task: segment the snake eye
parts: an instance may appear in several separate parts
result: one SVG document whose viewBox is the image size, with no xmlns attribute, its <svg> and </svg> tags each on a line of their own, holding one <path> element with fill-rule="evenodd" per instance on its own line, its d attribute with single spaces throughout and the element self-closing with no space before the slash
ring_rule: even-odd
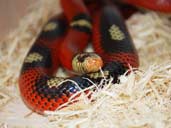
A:
<svg viewBox="0 0 171 128">
<path fill-rule="evenodd" d="M 82 54 L 78 54 L 73 58 L 72 63 L 73 70 L 78 73 L 82 73 L 80 74 L 86 73 L 95 72 L 99 70 L 103 65 L 103 62 L 100 56 L 94 53 L 80 53 Z"/>
</svg>

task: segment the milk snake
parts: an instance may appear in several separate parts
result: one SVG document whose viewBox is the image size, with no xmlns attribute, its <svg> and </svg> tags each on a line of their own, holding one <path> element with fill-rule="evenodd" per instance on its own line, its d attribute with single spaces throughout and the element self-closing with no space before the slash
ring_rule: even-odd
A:
<svg viewBox="0 0 171 128">
<path fill-rule="evenodd" d="M 100 0 L 59 0 L 64 12 L 50 19 L 44 27 L 25 58 L 21 71 L 19 79 L 19 87 L 22 99 L 29 108 L 40 114 L 44 114 L 44 111 L 48 110 L 53 111 L 57 109 L 61 105 L 67 102 L 71 96 L 82 89 L 92 86 L 91 81 L 98 85 L 105 75 L 106 78 L 113 77 L 113 82 L 117 82 L 118 76 L 123 74 L 129 67 L 133 67 L 137 68 L 139 64 L 138 56 L 128 31 L 121 15 L 117 8 L 113 4 Z M 168 0 L 163 0 L 163 3 L 158 4 L 159 0 L 151 0 L 147 1 L 143 0 L 121 0 L 119 3 L 128 3 L 133 5 L 164 12 L 171 12 L 171 2 Z M 74 75 L 68 78 L 59 77 L 55 77 L 54 74 L 60 66 L 64 67 L 67 71 L 78 71 L 84 73 L 81 75 Z M 77 54 L 83 52 L 89 41 L 91 41 L 96 54 L 90 53 Z M 104 72 L 104 76 L 101 75 L 100 67 L 102 67 L 102 71 Z M 119 0 L 112 0 L 110 1 L 118 3 L 118 1 Z M 66 79 L 70 80 L 59 84 Z M 76 87 L 75 81 L 78 85 Z"/>
</svg>

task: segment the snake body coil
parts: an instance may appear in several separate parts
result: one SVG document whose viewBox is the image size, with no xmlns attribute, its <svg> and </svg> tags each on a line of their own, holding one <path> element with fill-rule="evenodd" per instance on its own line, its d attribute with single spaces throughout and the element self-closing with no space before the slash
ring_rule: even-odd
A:
<svg viewBox="0 0 171 128">
<path fill-rule="evenodd" d="M 133 44 L 130 36 L 123 20 L 120 14 L 117 9 L 113 6 L 109 5 L 101 5 L 96 6 L 97 1 L 91 2 L 88 0 L 85 3 L 81 0 L 61 0 L 61 5 L 63 9 L 64 13 L 57 16 L 49 20 L 28 53 L 24 61 L 19 79 L 19 87 L 22 98 L 26 105 L 34 111 L 43 114 L 45 110 L 49 110 L 54 111 L 61 105 L 67 102 L 70 97 L 77 92 L 81 90 L 91 86 L 92 84 L 87 78 L 94 82 L 98 84 L 104 78 L 100 73 L 99 69 L 101 66 L 106 78 L 113 77 L 116 83 L 118 76 L 124 73 L 129 67 L 129 66 L 136 67 L 139 65 L 138 56 Z M 53 76 L 56 71 L 60 65 L 61 65 L 68 70 L 80 71 L 85 74 L 79 76 L 75 76 L 68 78 L 57 77 Z M 96 53 L 102 58 L 103 62 L 95 55 L 91 56 L 84 54 L 73 59 L 76 55 L 82 52 L 87 45 L 92 36 L 93 46 Z M 84 65 L 87 69 L 79 67 Z M 73 68 L 72 64 L 77 66 Z M 90 71 L 89 69 L 94 68 L 92 67 L 96 67 Z M 79 84 L 77 87 L 75 83 Z M 93 9 L 96 8 L 97 10 Z"/>
</svg>

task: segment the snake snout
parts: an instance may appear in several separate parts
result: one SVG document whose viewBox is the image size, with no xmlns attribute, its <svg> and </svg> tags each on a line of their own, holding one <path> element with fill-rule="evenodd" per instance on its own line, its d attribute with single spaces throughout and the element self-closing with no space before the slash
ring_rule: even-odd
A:
<svg viewBox="0 0 171 128">
<path fill-rule="evenodd" d="M 73 70 L 78 73 L 82 73 L 81 74 L 85 73 L 89 73 L 98 71 L 103 65 L 103 62 L 100 56 L 94 53 L 81 53 L 79 54 L 78 54 L 73 58 L 72 63 Z"/>
</svg>

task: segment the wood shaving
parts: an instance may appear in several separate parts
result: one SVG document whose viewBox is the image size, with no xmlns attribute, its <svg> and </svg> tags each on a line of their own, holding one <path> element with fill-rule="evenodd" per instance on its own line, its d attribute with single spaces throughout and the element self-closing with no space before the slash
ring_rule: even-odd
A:
<svg viewBox="0 0 171 128">
<path fill-rule="evenodd" d="M 153 12 L 148 12 L 143 14 L 137 13 L 127 20 L 127 25 L 135 43 L 139 53 L 141 66 L 135 73 L 131 72 L 128 76 L 122 75 L 120 78 L 120 84 L 112 84 L 110 79 L 104 88 L 97 88 L 98 91 L 94 92 L 91 97 L 92 103 L 84 94 L 79 97 L 79 101 L 63 109 L 52 112 L 47 112 L 48 116 L 42 116 L 32 112 L 26 107 L 21 98 L 18 91 L 18 78 L 24 57 L 32 44 L 35 40 L 42 27 L 50 17 L 60 12 L 59 1 L 55 0 L 38 0 L 30 9 L 30 10 L 26 16 L 22 18 L 20 25 L 3 40 L 0 43 L 0 96 L 4 96 L 0 100 L 0 104 L 3 103 L 0 107 L 0 128 L 34 128 L 32 127 L 46 128 L 110 128 L 171 128 L 171 61 L 170 63 L 171 55 L 170 48 L 171 50 L 171 23 L 170 16 Z M 94 85 L 95 89 L 98 85 Z M 11 94 L 9 96 L 5 94 Z"/>
<path fill-rule="evenodd" d="M 6 94 L 2 92 L 0 92 L 0 107 L 4 106 L 10 99 L 10 97 Z"/>
</svg>

